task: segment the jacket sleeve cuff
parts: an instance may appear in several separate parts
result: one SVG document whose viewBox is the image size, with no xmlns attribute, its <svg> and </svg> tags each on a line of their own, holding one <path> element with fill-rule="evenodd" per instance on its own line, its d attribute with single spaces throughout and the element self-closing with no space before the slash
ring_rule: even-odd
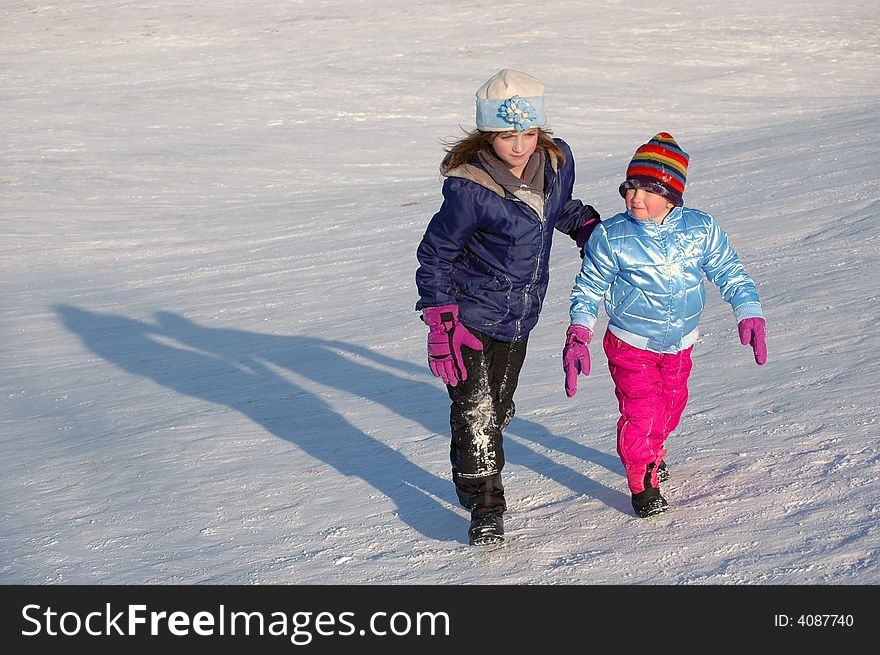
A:
<svg viewBox="0 0 880 655">
<path fill-rule="evenodd" d="M 737 323 L 745 319 L 759 317 L 763 318 L 762 308 L 760 302 L 747 302 L 735 308 L 734 312 Z"/>
<path fill-rule="evenodd" d="M 594 328 L 597 318 L 591 315 L 583 313 L 573 313 L 571 316 L 571 325 L 581 325 L 587 328 L 592 332 L 594 332 Z"/>
</svg>

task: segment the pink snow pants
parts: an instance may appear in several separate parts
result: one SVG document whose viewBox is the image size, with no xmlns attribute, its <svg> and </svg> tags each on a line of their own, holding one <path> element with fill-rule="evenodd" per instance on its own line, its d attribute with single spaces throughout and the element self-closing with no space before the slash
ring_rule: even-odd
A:
<svg viewBox="0 0 880 655">
<path fill-rule="evenodd" d="M 633 494 L 644 491 L 647 466 L 652 462 L 659 465 L 666 453 L 664 446 L 666 438 L 678 425 L 688 399 L 687 383 L 692 367 L 691 354 L 693 347 L 673 354 L 663 354 L 635 348 L 606 330 L 603 344 L 619 405 L 620 417 L 617 424 L 617 451 L 625 469 L 629 488 Z M 652 486 L 657 486 L 655 465 L 651 480 Z"/>
</svg>

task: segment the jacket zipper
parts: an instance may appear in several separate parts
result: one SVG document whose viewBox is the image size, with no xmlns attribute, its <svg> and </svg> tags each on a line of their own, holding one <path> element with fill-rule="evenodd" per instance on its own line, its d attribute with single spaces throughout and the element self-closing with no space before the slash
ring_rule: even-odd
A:
<svg viewBox="0 0 880 655">
<path fill-rule="evenodd" d="M 545 247 L 545 239 L 546 219 L 542 219 L 534 209 L 523 201 L 515 197 L 510 198 L 515 202 L 524 205 L 535 217 L 539 225 L 540 233 L 540 244 L 538 253 L 534 264 L 532 277 L 530 283 L 524 288 L 523 306 L 523 310 L 520 316 L 515 322 L 515 328 L 513 337 L 513 341 L 517 340 L 521 332 L 521 327 L 522 321 L 528 314 L 531 303 L 531 289 L 537 281 L 540 270 L 540 263 L 542 260 Z M 551 185 L 546 194 L 544 200 L 545 213 L 551 197 L 553 184 L 557 181 L 555 177 L 551 181 Z"/>
</svg>

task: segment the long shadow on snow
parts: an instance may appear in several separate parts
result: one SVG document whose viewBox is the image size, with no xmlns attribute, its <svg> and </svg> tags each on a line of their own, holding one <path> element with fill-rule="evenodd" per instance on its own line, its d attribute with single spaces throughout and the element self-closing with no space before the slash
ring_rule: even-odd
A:
<svg viewBox="0 0 880 655">
<path fill-rule="evenodd" d="M 448 448 L 448 398 L 441 384 L 429 384 L 382 369 L 424 376 L 424 370 L 405 362 L 344 342 L 294 335 L 271 335 L 220 328 L 207 328 L 171 312 L 159 312 L 156 324 L 61 305 L 54 308 L 66 327 L 94 352 L 126 371 L 152 380 L 178 392 L 235 409 L 277 437 L 289 441 L 344 475 L 359 477 L 395 503 L 400 519 L 428 538 L 436 540 L 460 540 L 465 530 L 465 520 L 436 499 L 444 498 L 454 505 L 452 483 L 420 468 L 397 451 L 354 426 L 341 411 L 285 376 L 286 372 L 372 401 L 440 436 L 437 447 Z M 504 447 L 509 460 L 536 470 L 580 494 L 591 495 L 624 512 L 628 498 L 508 438 Z M 568 452 L 616 471 L 616 458 L 550 434 L 542 426 L 515 417 L 508 431 L 538 444 L 546 438 L 553 449 Z"/>
</svg>

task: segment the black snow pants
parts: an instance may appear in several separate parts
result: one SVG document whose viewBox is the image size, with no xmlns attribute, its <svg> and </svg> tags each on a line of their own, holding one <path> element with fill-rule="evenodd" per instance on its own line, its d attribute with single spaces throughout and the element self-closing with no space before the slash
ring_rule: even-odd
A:
<svg viewBox="0 0 880 655">
<path fill-rule="evenodd" d="M 450 453 L 453 480 L 460 503 L 476 517 L 502 514 L 506 509 L 501 473 L 505 462 L 502 433 L 514 416 L 515 408 L 513 397 L 526 354 L 527 338 L 511 343 L 498 341 L 474 329 L 469 329 L 483 344 L 483 351 L 475 351 L 466 347 L 462 348 L 462 357 L 467 373 L 467 380 L 458 383 L 455 387 L 447 386 L 451 404 L 450 421 L 452 435 Z"/>
</svg>

